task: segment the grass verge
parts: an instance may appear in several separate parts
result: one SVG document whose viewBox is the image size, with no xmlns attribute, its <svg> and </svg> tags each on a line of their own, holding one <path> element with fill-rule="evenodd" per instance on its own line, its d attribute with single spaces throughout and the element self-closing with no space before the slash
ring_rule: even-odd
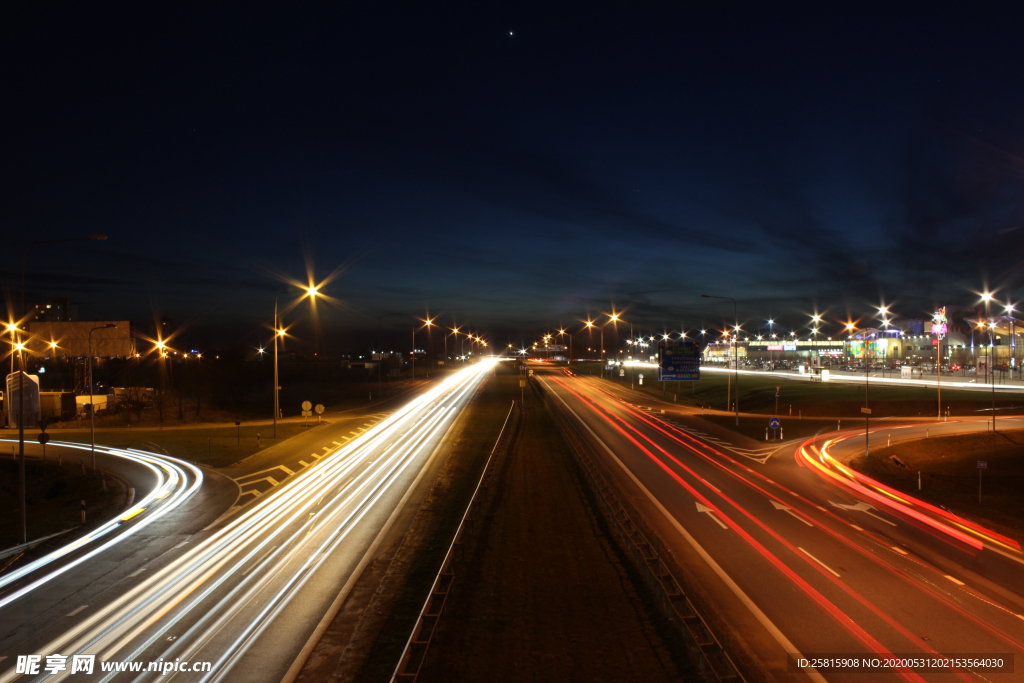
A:
<svg viewBox="0 0 1024 683">
<path fill-rule="evenodd" d="M 231 427 L 219 427 L 187 429 L 118 430 L 114 429 L 96 429 L 96 443 L 111 447 L 130 448 L 166 453 L 172 456 L 218 468 L 232 464 L 260 450 L 277 444 L 291 437 L 317 427 L 315 421 L 305 428 L 301 423 L 283 422 L 278 424 L 278 439 L 269 438 L 273 428 L 266 425 Z M 62 433 L 58 431 L 51 434 L 54 440 L 90 444 L 89 432 Z"/>
<path fill-rule="evenodd" d="M 963 435 L 925 439 L 903 443 L 874 451 L 870 458 L 859 457 L 848 463 L 854 468 L 890 486 L 966 517 L 987 520 L 996 530 L 1020 541 L 1024 541 L 1024 429 L 1005 432 Z M 982 473 L 982 493 L 980 504 L 978 499 L 979 471 L 978 460 L 986 461 L 988 466 Z M 921 490 L 916 489 L 919 470 L 921 474 Z"/>
<path fill-rule="evenodd" d="M 95 475 L 88 469 L 84 475 L 77 458 L 73 461 L 65 460 L 62 467 L 54 461 L 47 461 L 45 471 L 42 462 L 33 460 L 26 461 L 26 491 L 28 540 L 33 540 L 81 525 L 80 500 L 86 500 L 87 522 L 91 523 L 108 519 L 118 512 L 125 498 L 125 488 L 122 482 L 108 474 L 99 473 Z M 0 518 L 0 549 L 21 544 L 20 510 L 17 461 L 5 456 L 0 462 L 0 506 L 4 513 Z M 0 560 L 0 569 L 7 563 Z"/>
</svg>

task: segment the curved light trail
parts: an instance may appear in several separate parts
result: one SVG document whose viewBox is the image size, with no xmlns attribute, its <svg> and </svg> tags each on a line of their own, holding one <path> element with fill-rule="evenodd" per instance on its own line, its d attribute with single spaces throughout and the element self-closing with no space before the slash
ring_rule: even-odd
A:
<svg viewBox="0 0 1024 683">
<path fill-rule="evenodd" d="M 147 579 L 124 592 L 96 612 L 39 647 L 37 651 L 95 655 L 102 661 L 208 660 L 215 663 L 201 681 L 236 680 L 232 671 L 281 612 L 289 607 L 325 565 L 347 552 L 345 541 L 381 500 L 399 490 L 417 469 L 424 467 L 435 446 L 496 361 L 484 360 L 452 375 L 350 442 L 325 455 L 317 464 L 255 503 Z M 135 681 L 174 678 L 146 672 L 136 675 Z M 13 669 L 0 676 L 0 683 L 18 678 Z M 71 674 L 64 672 L 45 680 L 58 681 Z"/>
<path fill-rule="evenodd" d="M 0 608 L 14 601 L 100 553 L 125 540 L 172 511 L 196 492 L 202 486 L 203 476 L 201 469 L 189 463 L 170 456 L 135 450 L 96 446 L 97 452 L 125 459 L 143 466 L 154 474 L 156 485 L 140 500 L 134 503 L 125 511 L 84 536 L 67 543 L 44 556 L 0 577 L 0 589 L 39 571 L 41 576 L 32 577 L 28 584 L 0 598 Z M 110 533 L 113 537 L 49 571 L 41 572 L 53 563 L 95 543 Z M 54 446 L 90 452 L 91 446 L 70 442 L 49 442 Z M 8 443 L 16 440 L 1 439 Z"/>
</svg>

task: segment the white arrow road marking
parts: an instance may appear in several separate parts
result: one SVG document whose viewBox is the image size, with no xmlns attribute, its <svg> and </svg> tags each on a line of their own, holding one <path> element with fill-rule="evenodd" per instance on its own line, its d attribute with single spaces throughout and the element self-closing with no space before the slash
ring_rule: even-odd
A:
<svg viewBox="0 0 1024 683">
<path fill-rule="evenodd" d="M 720 526 L 724 529 L 728 529 L 728 526 L 721 521 L 714 513 L 712 509 L 706 506 L 701 504 L 700 502 L 696 502 L 696 508 L 699 513 L 707 513 L 710 518 L 712 519 Z"/>
<path fill-rule="evenodd" d="M 851 511 L 860 511 L 891 526 L 897 526 L 896 524 L 869 511 L 875 509 L 866 503 L 860 502 L 854 505 L 848 505 L 837 503 L 833 501 L 829 501 L 832 506 Z"/>
<path fill-rule="evenodd" d="M 773 499 L 769 500 L 773 506 L 777 510 L 782 510 L 786 512 L 798 520 L 809 526 L 813 527 L 814 525 L 799 515 L 794 511 L 790 508 L 778 502 Z"/>
<path fill-rule="evenodd" d="M 807 551 L 801 547 L 797 548 L 815 562 L 825 569 L 838 578 L 840 578 L 840 574 L 839 574 L 833 570 L 820 560 Z"/>
</svg>

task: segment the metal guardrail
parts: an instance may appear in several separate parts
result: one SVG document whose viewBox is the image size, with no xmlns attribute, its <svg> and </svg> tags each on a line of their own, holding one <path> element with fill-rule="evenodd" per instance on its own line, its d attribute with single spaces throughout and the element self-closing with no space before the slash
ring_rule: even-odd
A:
<svg viewBox="0 0 1024 683">
<path fill-rule="evenodd" d="M 658 607 L 680 631 L 704 678 L 711 682 L 746 681 L 709 626 L 686 594 L 684 583 L 676 578 L 662 560 L 658 552 L 643 534 L 619 500 L 614 489 L 604 476 L 596 462 L 589 446 L 576 429 L 560 411 L 554 408 L 545 395 L 544 402 L 581 466 L 586 479 L 637 567 L 656 595 Z M 543 395 L 547 394 L 539 383 L 534 383 Z"/>
<path fill-rule="evenodd" d="M 468 505 L 463 515 L 427 598 L 420 612 L 392 678 L 392 683 L 414 683 L 420 674 L 429 648 L 435 637 L 438 622 L 443 613 L 455 576 L 452 566 L 453 557 L 456 547 L 461 548 L 463 535 L 468 523 L 472 524 L 474 518 L 470 515 L 479 501 L 481 492 L 487 490 L 496 464 L 496 455 L 505 445 L 519 418 L 514 400 L 508 414 Z"/>
</svg>

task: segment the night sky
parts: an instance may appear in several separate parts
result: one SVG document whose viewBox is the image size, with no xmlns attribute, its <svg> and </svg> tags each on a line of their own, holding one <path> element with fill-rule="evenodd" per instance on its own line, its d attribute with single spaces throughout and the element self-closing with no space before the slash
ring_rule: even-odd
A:
<svg viewBox="0 0 1024 683">
<path fill-rule="evenodd" d="M 85 318 L 146 320 L 167 313 L 199 344 L 251 343 L 269 319 L 281 276 L 325 278 L 336 305 L 319 307 L 324 340 L 337 345 L 356 343 L 383 312 L 426 313 L 514 339 L 615 308 L 640 326 L 675 329 L 722 322 L 723 306 L 700 298 L 704 292 L 737 297 L 742 319 L 757 327 L 769 314 L 803 327 L 816 309 L 831 320 L 862 315 L 883 299 L 903 315 L 920 316 L 938 304 L 971 304 L 986 285 L 1019 302 L 1024 238 L 1024 52 L 1019 14 L 997 14 L 987 5 L 850 6 L 849 14 L 828 13 L 818 3 L 782 13 L 776 7 L 683 3 L 677 13 L 638 4 L 466 3 L 447 9 L 435 4 L 377 2 L 230 6 L 135 3 L 6 3 L 3 8 L 2 196 L 5 294 L 15 299 L 22 241 L 104 232 L 110 240 L 30 251 L 27 298 L 71 297 Z"/>
</svg>

